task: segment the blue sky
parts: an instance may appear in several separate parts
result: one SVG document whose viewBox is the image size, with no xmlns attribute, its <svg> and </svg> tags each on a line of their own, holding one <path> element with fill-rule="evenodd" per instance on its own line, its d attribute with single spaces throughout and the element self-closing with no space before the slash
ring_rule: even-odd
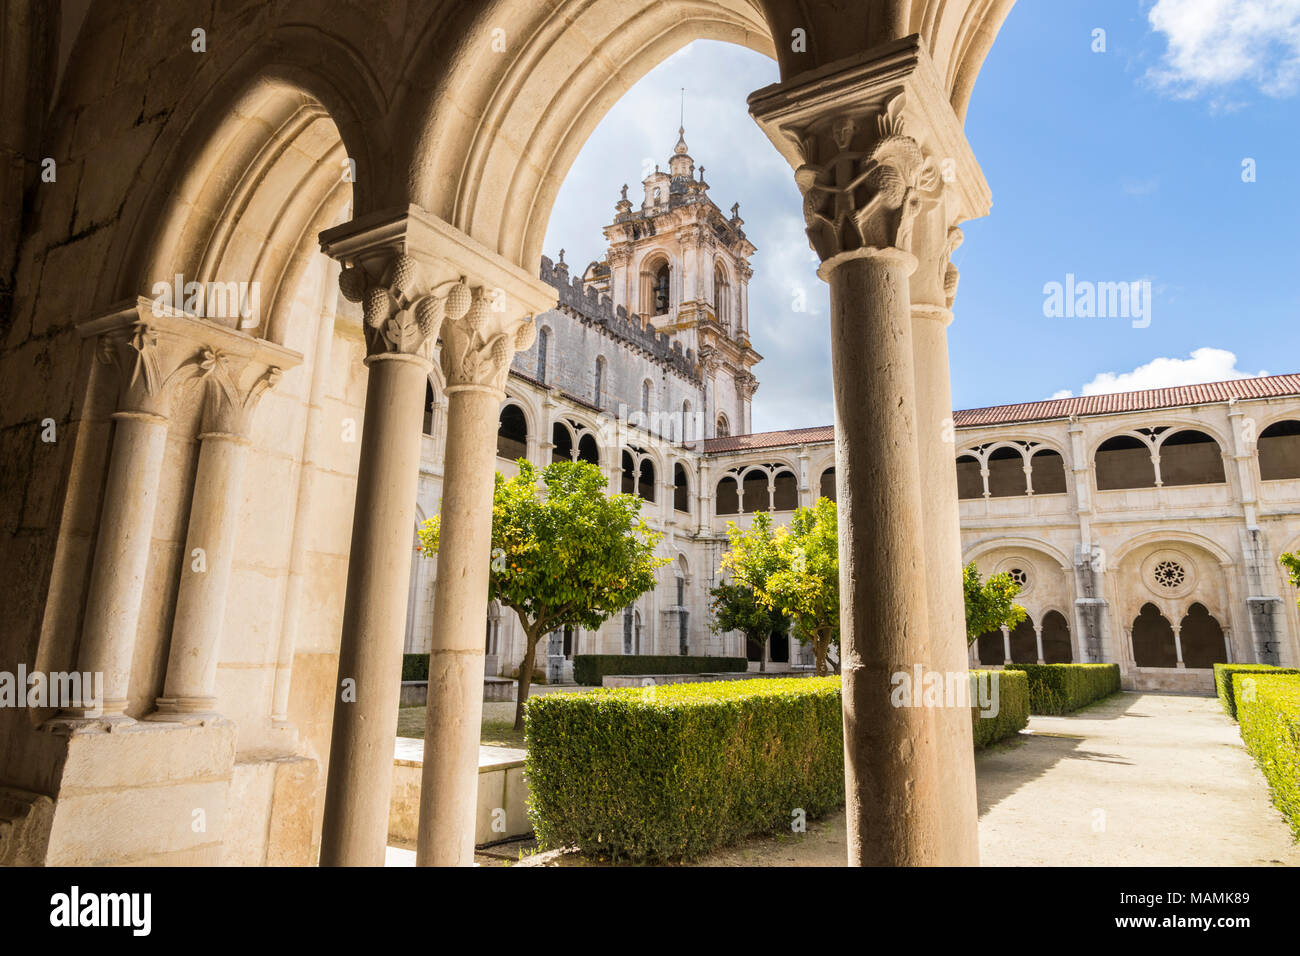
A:
<svg viewBox="0 0 1300 956">
<path fill-rule="evenodd" d="M 967 240 L 954 256 L 961 278 L 950 335 L 954 405 L 962 408 L 1300 370 L 1300 223 L 1300 0 L 1020 0 L 1005 23 L 976 83 L 965 129 L 994 194 L 992 215 L 963 225 Z M 817 279 L 790 170 L 746 113 L 747 94 L 778 79 L 774 62 L 742 48 L 697 41 L 656 67 L 611 109 L 577 158 L 556 201 L 545 245 L 550 256 L 562 247 L 575 271 L 604 253 L 601 227 L 612 218 L 622 183 L 634 194 L 646 164 L 666 163 L 676 137 L 681 86 L 686 86 L 686 138 L 697 165 L 704 164 L 713 200 L 724 210 L 739 199 L 746 231 L 757 247 L 750 290 L 750 334 L 765 359 L 756 369 L 755 431 L 831 422 L 826 286 Z M 1136 328 L 1129 318 L 1045 318 L 1044 285 L 1067 276 L 1094 282 L 1149 281 L 1152 295 L 1149 326 Z M 807 312 L 791 307 L 799 289 L 807 291 Z M 1254 160 L 1255 182 L 1243 182 L 1244 160 Z M 1105 52 L 1093 52 L 1097 29 L 1105 30 Z"/>
</svg>

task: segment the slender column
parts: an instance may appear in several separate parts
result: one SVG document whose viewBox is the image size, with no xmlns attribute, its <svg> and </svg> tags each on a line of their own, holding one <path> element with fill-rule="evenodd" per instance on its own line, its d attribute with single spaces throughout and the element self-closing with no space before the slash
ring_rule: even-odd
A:
<svg viewBox="0 0 1300 956">
<path fill-rule="evenodd" d="M 1000 629 L 1003 635 L 1004 655 L 1004 663 L 1008 665 L 1013 663 L 1010 641 L 1010 628 L 1006 625 L 1002 625 Z"/>
<path fill-rule="evenodd" d="M 1185 667 L 1180 635 L 1181 627 L 1181 623 L 1171 624 L 1173 633 L 1176 653 L 1176 667 L 1181 669 Z"/>
<path fill-rule="evenodd" d="M 114 435 L 78 663 L 78 671 L 103 675 L 102 717 L 124 720 L 137 632 L 168 427 L 168 418 L 140 411 L 122 411 L 114 414 Z M 67 711 L 67 716 L 93 716 L 94 702 L 82 700 Z"/>
<path fill-rule="evenodd" d="M 1036 639 L 1037 658 L 1036 659 L 1038 664 L 1044 664 L 1044 656 L 1042 638 L 1042 624 L 1035 624 L 1034 628 Z"/>
<path fill-rule="evenodd" d="M 204 377 L 205 394 L 203 430 L 199 436 L 200 446 L 163 695 L 157 699 L 154 719 L 200 719 L 216 713 L 215 684 L 240 504 L 253 410 L 264 392 L 280 381 L 280 368 L 252 367 L 256 377 L 250 389 L 236 385 L 228 356 L 215 352 Z"/>
<path fill-rule="evenodd" d="M 338 277 L 344 296 L 354 301 L 363 300 L 369 370 L 344 608 L 321 844 L 320 865 L 382 865 L 385 853 L 404 639 L 426 383 L 432 366 L 427 355 L 446 307 L 443 299 L 424 292 L 420 263 L 388 246 L 356 252 L 365 264 L 346 267 Z"/>
<path fill-rule="evenodd" d="M 428 697 L 417 853 L 417 866 L 472 865 L 477 802 L 477 775 L 484 674 L 484 645 L 481 635 L 487 612 L 492 526 L 493 466 L 496 423 L 506 375 L 514 352 L 528 347 L 535 332 L 531 321 L 500 340 L 501 348 L 493 352 L 484 336 L 488 320 L 487 301 L 477 296 L 466 320 L 444 325 L 442 361 L 449 400 L 441 538 L 451 546 L 440 549 L 429 673 Z"/>
</svg>

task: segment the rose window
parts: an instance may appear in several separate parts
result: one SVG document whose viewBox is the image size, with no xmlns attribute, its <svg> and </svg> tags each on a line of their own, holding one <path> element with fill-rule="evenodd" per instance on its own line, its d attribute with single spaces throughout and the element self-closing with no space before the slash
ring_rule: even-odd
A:
<svg viewBox="0 0 1300 956">
<path fill-rule="evenodd" d="M 1152 572 L 1156 583 L 1161 587 L 1167 590 L 1175 590 L 1184 584 L 1186 580 L 1186 571 L 1180 564 L 1171 560 L 1164 560 L 1157 563 Z"/>
<path fill-rule="evenodd" d="M 1012 581 L 1022 589 L 1028 584 L 1028 575 L 1023 569 L 1017 568 L 1013 568 L 1009 573 Z"/>
</svg>

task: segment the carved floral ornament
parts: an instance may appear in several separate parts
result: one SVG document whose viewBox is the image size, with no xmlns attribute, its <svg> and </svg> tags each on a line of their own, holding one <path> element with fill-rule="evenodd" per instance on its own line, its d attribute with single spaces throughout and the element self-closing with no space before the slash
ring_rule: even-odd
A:
<svg viewBox="0 0 1300 956">
<path fill-rule="evenodd" d="M 824 262 L 842 253 L 864 249 L 894 248 L 911 253 L 913 223 L 925 204 L 938 201 L 944 184 L 932 159 L 926 156 L 917 140 L 906 134 L 903 114 L 905 95 L 899 92 L 875 117 L 874 132 L 861 120 L 846 115 L 834 118 L 826 129 L 804 135 L 804 154 L 824 158 L 821 163 L 805 163 L 795 170 L 795 179 L 803 197 L 803 208 L 810 245 Z M 865 139 L 869 145 L 853 148 Z"/>
<path fill-rule="evenodd" d="M 231 362 L 249 363 L 248 357 L 232 355 L 206 345 L 197 345 L 183 336 L 165 333 L 144 322 L 135 322 L 125 328 L 100 335 L 97 354 L 100 362 L 115 367 L 119 374 L 119 410 L 168 417 L 172 398 L 180 387 L 197 380 L 203 388 L 204 420 L 203 430 L 245 434 L 253 410 L 262 394 L 281 380 L 281 368 L 268 365 L 250 388 L 242 391 L 230 369 Z"/>
<path fill-rule="evenodd" d="M 436 342 L 441 338 L 442 347 L 439 359 L 448 387 L 483 386 L 502 390 L 514 353 L 530 348 L 537 335 L 532 315 L 517 319 L 493 317 L 504 310 L 504 292 L 470 286 L 465 276 L 427 288 L 419 262 L 404 253 L 394 256 L 383 281 L 373 282 L 365 270 L 353 264 L 340 271 L 339 288 L 347 300 L 362 303 L 368 346 L 373 353 L 402 353 L 431 359 Z"/>
</svg>

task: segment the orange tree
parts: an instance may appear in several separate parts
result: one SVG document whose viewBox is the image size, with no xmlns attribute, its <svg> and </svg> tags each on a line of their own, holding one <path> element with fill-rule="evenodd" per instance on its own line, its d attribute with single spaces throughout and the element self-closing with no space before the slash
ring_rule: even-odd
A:
<svg viewBox="0 0 1300 956">
<path fill-rule="evenodd" d="M 584 462 L 557 461 L 540 470 L 521 458 L 517 475 L 509 479 L 496 473 L 492 522 L 492 559 L 488 598 L 516 611 L 526 637 L 526 650 L 519 674 L 515 729 L 523 729 L 524 710 L 533 674 L 537 645 L 542 636 L 567 626 L 594 630 L 656 584 L 654 572 L 670 560 L 653 555 L 661 534 L 651 531 L 640 514 L 643 499 L 629 494 L 606 494 L 607 480 L 598 467 Z M 421 554 L 435 556 L 440 544 L 440 516 L 433 516 L 419 530 Z"/>
</svg>

